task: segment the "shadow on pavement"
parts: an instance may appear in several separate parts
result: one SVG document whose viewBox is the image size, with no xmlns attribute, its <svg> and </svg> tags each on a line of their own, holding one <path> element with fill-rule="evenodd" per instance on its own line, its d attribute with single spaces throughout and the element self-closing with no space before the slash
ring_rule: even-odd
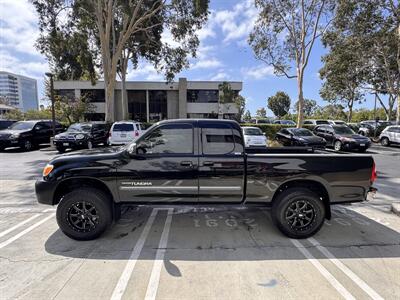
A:
<svg viewBox="0 0 400 300">
<path fill-rule="evenodd" d="M 180 272 L 170 261 L 180 260 L 187 261 L 247 261 L 270 260 L 300 260 L 305 258 L 294 246 L 290 240 L 281 234 L 271 222 L 271 218 L 268 211 L 252 208 L 206 209 L 178 209 L 174 210 L 165 259 L 165 268 L 173 275 L 179 276 Z M 335 210 L 333 219 L 326 222 L 320 232 L 313 237 L 323 246 L 330 248 L 337 258 L 380 258 L 385 257 L 400 258 L 400 234 L 391 229 L 348 209 Z M 130 210 L 102 237 L 94 241 L 80 242 L 69 239 L 59 230 L 53 233 L 45 243 L 45 248 L 48 253 L 68 257 L 106 260 L 113 259 L 117 260 L 128 259 L 151 212 L 151 208 L 145 207 L 136 211 Z M 154 260 L 166 218 L 166 211 L 159 211 L 138 260 Z M 300 240 L 305 247 L 313 247 L 305 240 Z M 316 258 L 327 259 L 323 255 L 316 252 Z"/>
</svg>

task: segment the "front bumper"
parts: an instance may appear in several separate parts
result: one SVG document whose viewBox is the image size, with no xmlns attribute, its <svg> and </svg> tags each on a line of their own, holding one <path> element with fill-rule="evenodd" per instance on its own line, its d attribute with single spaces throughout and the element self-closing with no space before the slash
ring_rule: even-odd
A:
<svg viewBox="0 0 400 300">
<path fill-rule="evenodd" d="M 42 179 L 36 181 L 35 186 L 35 190 L 37 199 L 39 203 L 49 205 L 54 205 L 54 198 L 55 184 L 52 182 L 45 181 Z"/>
<path fill-rule="evenodd" d="M 368 149 L 371 145 L 371 142 L 362 143 L 356 142 L 344 142 L 343 145 L 343 149 L 350 150 Z"/>
<path fill-rule="evenodd" d="M 56 147 L 71 148 L 83 148 L 87 147 L 87 142 L 89 142 L 85 139 L 81 140 L 57 140 L 53 141 L 53 143 Z"/>
<path fill-rule="evenodd" d="M 21 144 L 20 143 L 19 139 L 2 139 L 4 140 L 0 140 L 0 148 L 17 147 Z"/>
</svg>

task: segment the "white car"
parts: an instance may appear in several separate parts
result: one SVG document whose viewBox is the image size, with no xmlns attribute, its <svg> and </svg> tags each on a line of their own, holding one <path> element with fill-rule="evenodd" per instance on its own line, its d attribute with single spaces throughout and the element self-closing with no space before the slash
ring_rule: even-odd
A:
<svg viewBox="0 0 400 300">
<path fill-rule="evenodd" d="M 120 121 L 114 123 L 111 128 L 109 132 L 108 145 L 120 145 L 129 143 L 134 141 L 142 135 L 144 131 L 142 127 L 141 123 L 133 121 Z"/>
<path fill-rule="evenodd" d="M 347 127 L 347 123 L 345 121 L 339 120 L 329 120 L 327 121 L 331 124 L 329 125 L 346 125 Z"/>
<path fill-rule="evenodd" d="M 400 125 L 396 125 L 392 126 L 387 126 L 382 132 L 379 137 L 380 141 L 383 146 L 390 146 L 390 144 L 400 144 Z"/>
<path fill-rule="evenodd" d="M 256 127 L 242 127 L 242 129 L 244 137 L 245 147 L 266 147 L 267 145 L 267 139 L 265 135 L 263 133 L 260 128 Z"/>
</svg>

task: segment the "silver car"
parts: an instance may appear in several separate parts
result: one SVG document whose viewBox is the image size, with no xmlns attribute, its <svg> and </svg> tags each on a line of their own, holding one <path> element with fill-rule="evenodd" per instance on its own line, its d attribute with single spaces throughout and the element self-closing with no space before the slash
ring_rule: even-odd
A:
<svg viewBox="0 0 400 300">
<path fill-rule="evenodd" d="M 382 132 L 379 137 L 380 141 L 383 146 L 390 146 L 390 144 L 400 144 L 400 125 L 396 125 L 392 126 L 387 126 Z"/>
</svg>

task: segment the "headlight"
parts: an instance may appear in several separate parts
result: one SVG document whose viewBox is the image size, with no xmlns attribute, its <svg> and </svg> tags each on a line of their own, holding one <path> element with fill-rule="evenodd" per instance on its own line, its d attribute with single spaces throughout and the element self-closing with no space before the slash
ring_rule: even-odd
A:
<svg viewBox="0 0 400 300">
<path fill-rule="evenodd" d="M 16 134 L 12 134 L 10 137 L 11 139 L 15 139 L 19 138 L 20 133 L 19 135 L 19 133 L 14 133 Z"/>
<path fill-rule="evenodd" d="M 86 136 L 82 134 L 79 134 L 75 135 L 75 138 L 79 140 L 86 138 L 84 137 Z"/>
<path fill-rule="evenodd" d="M 50 164 L 47 164 L 43 170 L 43 177 L 44 177 L 48 176 L 51 172 L 53 170 L 54 166 Z"/>
<path fill-rule="evenodd" d="M 59 135 L 55 135 L 54 138 L 54 140 L 57 140 L 61 137 Z"/>
<path fill-rule="evenodd" d="M 348 142 L 354 142 L 356 141 L 352 138 L 349 138 L 343 137 L 342 140 Z"/>
</svg>

